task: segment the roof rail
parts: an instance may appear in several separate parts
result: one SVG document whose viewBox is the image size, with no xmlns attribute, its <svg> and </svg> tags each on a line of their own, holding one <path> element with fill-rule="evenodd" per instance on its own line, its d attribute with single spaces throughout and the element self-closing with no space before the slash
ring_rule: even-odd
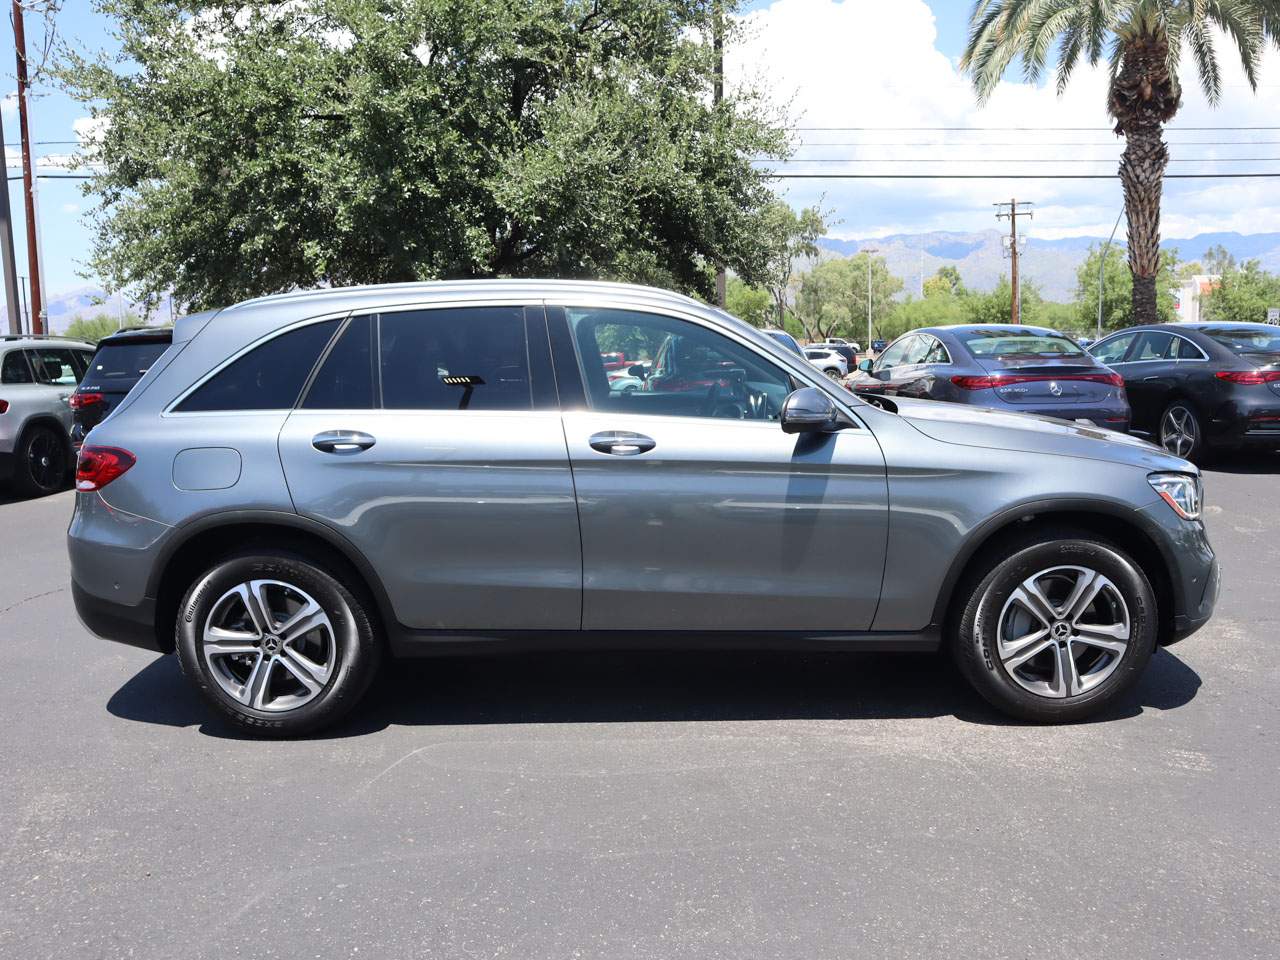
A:
<svg viewBox="0 0 1280 960">
<path fill-rule="evenodd" d="M 69 337 L 64 335 L 52 334 L 6 334 L 0 335 L 0 341 L 29 340 L 67 340 L 79 342 L 81 338 Z"/>
</svg>

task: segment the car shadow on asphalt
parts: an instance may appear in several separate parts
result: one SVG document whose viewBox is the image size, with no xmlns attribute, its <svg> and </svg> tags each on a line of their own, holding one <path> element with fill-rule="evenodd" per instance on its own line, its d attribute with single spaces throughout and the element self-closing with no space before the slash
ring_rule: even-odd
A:
<svg viewBox="0 0 1280 960">
<path fill-rule="evenodd" d="M 991 708 L 971 691 L 944 656 L 919 654 L 655 653 L 605 652 L 462 657 L 401 661 L 382 671 L 362 704 L 344 722 L 317 735 L 316 740 L 369 735 L 391 726 L 552 723 L 601 723 L 760 720 L 858 720 L 951 717 L 977 724 L 1020 725 Z M 208 710 L 181 674 L 174 656 L 163 656 L 151 662 L 113 693 L 106 706 L 111 715 L 141 723 L 195 728 L 212 737 L 250 738 Z M 1170 711 L 1193 700 L 1201 684 L 1200 676 L 1169 650 L 1158 650 L 1137 687 L 1091 723 L 1133 717 L 1150 708 Z"/>
<path fill-rule="evenodd" d="M 1208 473 L 1249 474 L 1257 475 L 1264 474 L 1280 474 L 1280 450 L 1272 451 L 1248 452 L 1213 458 L 1203 465 L 1203 472 Z"/>
</svg>

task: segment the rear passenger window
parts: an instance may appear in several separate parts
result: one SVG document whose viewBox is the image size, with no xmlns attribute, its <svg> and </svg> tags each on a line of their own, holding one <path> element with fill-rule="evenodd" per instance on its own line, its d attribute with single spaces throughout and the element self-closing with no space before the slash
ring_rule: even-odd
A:
<svg viewBox="0 0 1280 960">
<path fill-rule="evenodd" d="M 78 383 L 80 375 L 72 350 L 63 348 L 41 348 L 29 352 L 34 368 L 37 381 L 47 385 L 72 386 Z"/>
<path fill-rule="evenodd" d="M 297 401 L 303 386 L 319 355 L 338 327 L 338 319 L 305 326 L 276 336 L 240 357 L 203 384 L 176 407 L 179 412 L 292 409 Z"/>
<path fill-rule="evenodd" d="M 388 409 L 451 410 L 532 410 L 532 400 L 523 307 L 472 307 L 400 312 L 380 316 L 380 350 L 382 405 Z"/>
<path fill-rule="evenodd" d="M 1156 331 L 1142 332 L 1130 362 L 1158 360 L 1166 359 L 1169 355 L 1173 339 L 1170 334 Z"/>
<path fill-rule="evenodd" d="M 373 374 L 373 360 L 375 327 L 371 316 L 362 316 L 351 320 L 323 362 L 309 389 L 302 406 L 311 409 L 372 409 L 377 407 Z"/>
<path fill-rule="evenodd" d="M 0 383 L 7 384 L 28 384 L 33 382 L 32 374 L 23 350 L 10 350 L 4 357 L 0 365 Z"/>
</svg>

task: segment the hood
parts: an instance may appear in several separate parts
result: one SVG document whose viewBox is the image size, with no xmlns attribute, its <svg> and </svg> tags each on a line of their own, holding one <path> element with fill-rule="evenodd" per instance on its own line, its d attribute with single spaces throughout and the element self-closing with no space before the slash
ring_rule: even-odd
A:
<svg viewBox="0 0 1280 960">
<path fill-rule="evenodd" d="M 1194 465 L 1144 440 L 1125 434 L 1054 418 L 944 402 L 894 398 L 898 413 L 917 430 L 935 440 L 961 445 L 1125 463 L 1151 470 L 1199 473 Z"/>
</svg>

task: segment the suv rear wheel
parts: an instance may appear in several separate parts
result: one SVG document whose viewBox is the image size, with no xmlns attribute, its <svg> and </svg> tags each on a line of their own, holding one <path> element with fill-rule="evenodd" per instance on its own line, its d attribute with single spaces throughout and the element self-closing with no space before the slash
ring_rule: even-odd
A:
<svg viewBox="0 0 1280 960">
<path fill-rule="evenodd" d="M 13 485 L 20 494 L 28 496 L 41 496 L 60 491 L 66 484 L 69 476 L 70 462 L 66 440 L 56 429 L 46 425 L 38 424 L 26 430 L 18 445 Z"/>
<path fill-rule="evenodd" d="M 378 665 L 380 650 L 370 616 L 370 605 L 324 568 L 293 554 L 254 552 L 225 558 L 196 578 L 179 607 L 176 643 L 182 668 L 209 703 L 239 726 L 260 734 L 286 736 L 305 734 L 336 721 L 356 704 L 366 690 Z"/>
<path fill-rule="evenodd" d="M 1113 546 L 1082 534 L 1026 546 L 992 565 L 967 595 L 953 643 L 957 661 L 964 675 L 991 704 L 1015 717 L 1038 722 L 1067 722 L 1082 719 L 1106 707 L 1135 683 L 1154 651 L 1157 621 L 1156 603 L 1150 583 L 1132 559 Z"/>
</svg>

